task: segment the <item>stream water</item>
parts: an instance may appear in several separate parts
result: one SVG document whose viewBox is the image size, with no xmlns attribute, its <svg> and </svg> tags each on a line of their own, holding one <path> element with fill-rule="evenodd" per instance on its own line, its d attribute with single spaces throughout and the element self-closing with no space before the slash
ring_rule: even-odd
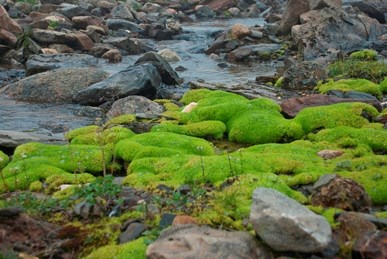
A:
<svg viewBox="0 0 387 259">
<path fill-rule="evenodd" d="M 176 39 L 168 41 L 160 41 L 155 43 L 159 50 L 166 48 L 173 50 L 180 56 L 182 60 L 178 62 L 170 63 L 173 68 L 180 66 L 188 69 L 182 72 L 178 72 L 179 76 L 185 80 L 185 82 L 201 80 L 211 83 L 219 83 L 230 86 L 243 83 L 249 80 L 254 80 L 257 75 L 264 74 L 274 69 L 266 64 L 255 63 L 233 64 L 227 64 L 227 66 L 218 66 L 219 62 L 211 58 L 204 54 L 204 50 L 209 46 L 214 39 L 214 34 L 222 31 L 233 24 L 240 23 L 250 26 L 265 24 L 263 19 L 243 19 L 219 20 L 196 23 L 183 24 L 183 32 Z M 63 105 L 41 104 L 34 104 L 14 101 L 0 96 L 0 130 L 7 130 L 27 132 L 31 132 L 38 134 L 50 135 L 55 134 L 55 130 L 61 132 L 61 129 L 71 129 L 87 125 L 94 123 L 95 118 L 79 116 L 77 115 L 82 106 L 70 104 Z M 102 68 L 112 74 L 117 72 L 132 64 L 137 60 L 139 56 L 126 56 L 120 64 L 109 64 L 101 60 L 100 65 Z M 63 137 L 63 132 L 58 135 Z"/>
</svg>

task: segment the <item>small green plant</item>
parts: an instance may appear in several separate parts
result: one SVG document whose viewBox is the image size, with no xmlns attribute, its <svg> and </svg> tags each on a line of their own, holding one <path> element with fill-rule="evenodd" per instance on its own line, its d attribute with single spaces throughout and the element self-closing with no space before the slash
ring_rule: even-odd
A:
<svg viewBox="0 0 387 259">
<path fill-rule="evenodd" d="M 48 28 L 49 29 L 54 30 L 58 28 L 59 24 L 60 24 L 58 20 L 49 20 L 48 25 L 49 23 Z"/>
<path fill-rule="evenodd" d="M 39 3 L 39 1 L 37 0 L 17 0 L 17 2 L 21 2 L 28 3 L 32 5 L 35 5 Z"/>
</svg>

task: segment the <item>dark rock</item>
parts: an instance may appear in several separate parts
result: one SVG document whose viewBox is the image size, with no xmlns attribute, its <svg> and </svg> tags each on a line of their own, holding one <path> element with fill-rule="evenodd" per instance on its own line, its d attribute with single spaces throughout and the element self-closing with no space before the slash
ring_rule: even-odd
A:
<svg viewBox="0 0 387 259">
<path fill-rule="evenodd" d="M 104 40 L 104 43 L 113 45 L 114 46 L 126 52 L 130 55 L 132 55 L 139 54 L 144 52 L 143 49 L 144 49 L 141 42 L 136 39 L 132 39 L 128 37 L 109 37 L 108 39 Z"/>
<path fill-rule="evenodd" d="M 0 4 L 0 29 L 3 29 L 16 35 L 22 33 L 22 29 L 18 23 L 16 21 L 9 17 L 8 13 L 2 4 L 1 6 Z"/>
<path fill-rule="evenodd" d="M 182 82 L 178 75 L 169 64 L 169 63 L 159 55 L 156 53 L 152 51 L 146 53 L 135 62 L 135 65 L 144 64 L 150 64 L 154 65 L 157 69 L 162 79 L 163 83 L 167 84 L 168 85 L 176 85 L 181 83 Z"/>
<path fill-rule="evenodd" d="M 87 27 L 87 26 L 91 25 L 99 27 L 106 32 L 107 30 L 107 29 L 103 21 L 100 19 L 96 17 L 90 16 L 75 16 L 72 18 L 72 22 L 74 26 L 74 28 L 79 29 L 85 30 Z"/>
<path fill-rule="evenodd" d="M 234 258 L 263 258 L 261 259 L 271 258 L 270 252 L 255 240 L 252 236 L 245 232 L 240 232 L 220 230 L 213 229 L 207 226 L 185 225 L 178 225 L 162 232 L 158 239 L 148 247 L 146 254 L 148 258 L 160 258 L 169 259 L 176 258 L 177 253 L 180 258 L 209 258 L 213 259 Z"/>
<path fill-rule="evenodd" d="M 195 8 L 195 14 L 197 18 L 202 19 L 208 19 L 213 18 L 217 15 L 216 14 L 209 6 L 205 5 L 202 5 Z"/>
<path fill-rule="evenodd" d="M 110 15 L 114 18 L 124 19 L 129 20 L 134 20 L 134 19 L 133 15 L 129 9 L 126 4 L 120 4 L 116 6 L 111 10 Z"/>
<path fill-rule="evenodd" d="M 353 248 L 354 252 L 355 250 L 354 256 L 361 258 L 387 258 L 387 231 L 386 231 L 380 230 L 382 231 L 376 231 L 372 233 L 369 233 L 361 237 L 355 244 Z"/>
<path fill-rule="evenodd" d="M 373 4 L 366 1 L 358 0 L 349 0 L 351 1 L 346 1 L 346 4 L 350 4 L 352 6 L 357 8 L 368 15 L 369 16 L 376 19 L 377 20 L 381 23 L 383 24 L 386 23 L 386 19 L 383 13 L 378 8 L 378 7 Z"/>
<path fill-rule="evenodd" d="M 133 32 L 136 32 L 140 34 L 144 34 L 144 30 L 137 24 L 133 22 L 128 21 L 123 19 L 108 19 L 107 21 L 107 25 L 110 30 L 118 30 L 120 29 L 129 30 Z"/>
<path fill-rule="evenodd" d="M 341 0 L 309 0 L 310 8 L 311 10 L 315 10 L 322 9 L 327 7 L 328 8 L 341 8 L 342 3 Z"/>
<path fill-rule="evenodd" d="M 152 99 L 156 96 L 157 89 L 161 82 L 162 81 L 160 75 L 152 64 L 142 64 L 144 65 L 131 66 L 111 76 L 105 80 L 90 86 L 86 89 L 81 91 L 74 95 L 73 100 L 77 103 L 85 105 L 97 105 L 108 101 L 112 101 L 131 95 L 142 95 Z"/>
<path fill-rule="evenodd" d="M 288 0 L 286 3 L 285 11 L 283 16 L 282 17 L 279 27 L 278 32 L 280 35 L 285 35 L 290 33 L 292 27 L 300 22 L 300 15 L 310 10 L 309 5 L 309 1 L 301 0 Z"/>
<path fill-rule="evenodd" d="M 304 61 L 291 66 L 287 69 L 283 75 L 283 82 L 281 87 L 288 90 L 300 90 L 313 89 L 317 84 L 319 80 L 323 80 L 327 78 L 327 72 L 324 66 L 313 62 Z"/>
<path fill-rule="evenodd" d="M 67 5 L 57 10 L 60 13 L 64 15 L 70 19 L 71 19 L 75 16 L 89 16 L 90 14 L 89 12 L 80 6 L 72 5 Z"/>
<path fill-rule="evenodd" d="M 19 214 L 23 212 L 23 209 L 20 207 L 8 207 L 6 208 L 1 208 L 0 211 L 0 218 L 3 217 L 15 217 L 19 215 Z"/>
<path fill-rule="evenodd" d="M 164 110 L 163 106 L 152 101 L 142 96 L 136 96 L 132 95 L 134 96 L 129 96 L 118 100 L 114 102 L 111 108 L 107 114 L 107 118 L 111 118 L 126 114 L 148 113 L 151 114 L 161 114 Z"/>
<path fill-rule="evenodd" d="M 166 28 L 165 26 L 158 23 L 153 23 L 149 25 L 148 30 L 148 36 L 157 40 L 172 40 L 174 35 L 172 31 L 171 30 Z"/>
<path fill-rule="evenodd" d="M 78 92 L 92 85 L 105 79 L 107 74 L 101 70 L 93 68 L 61 68 L 55 70 L 37 74 L 26 78 L 0 89 L 0 95 L 5 94 L 17 100 L 24 101 L 47 103 L 67 103 L 71 102 L 71 97 Z"/>
<path fill-rule="evenodd" d="M 374 101 L 376 103 L 378 102 L 377 98 L 374 96 L 368 93 L 366 93 L 355 91 L 347 91 L 345 92 L 337 90 L 331 90 L 326 93 L 329 95 L 331 95 L 340 98 L 358 100 L 363 100 L 366 102 L 370 102 Z M 377 108 L 380 109 L 380 108 L 381 107 Z"/>
<path fill-rule="evenodd" d="M 118 63 L 122 61 L 122 56 L 120 51 L 116 49 L 113 49 L 109 50 L 102 55 L 101 58 L 106 59 L 110 62 L 108 63 Z"/>
<path fill-rule="evenodd" d="M 20 145 L 23 144 L 30 142 L 51 143 L 58 141 L 59 142 L 64 140 L 62 139 L 61 139 L 53 137 L 30 133 L 20 132 L 12 130 L 13 131 L 7 130 L 0 130 L 0 148 L 15 148 Z"/>
<path fill-rule="evenodd" d="M 141 234 L 148 228 L 142 223 L 134 222 L 130 224 L 129 224 L 125 230 L 120 234 L 119 239 L 119 244 L 123 244 L 134 240 L 141 236 Z"/>
<path fill-rule="evenodd" d="M 159 224 L 159 228 L 162 229 L 163 229 L 172 225 L 173 221 L 176 216 L 175 214 L 165 213 L 164 212 L 161 216 L 160 222 Z"/>
<path fill-rule="evenodd" d="M 371 200 L 365 191 L 363 187 L 354 181 L 348 178 L 338 176 L 326 184 L 319 187 L 315 189 L 311 196 L 311 204 L 317 206 L 330 207 L 339 208 L 345 210 L 369 212 L 371 204 Z"/>
<path fill-rule="evenodd" d="M 229 61 L 241 61 L 247 59 L 245 58 L 250 58 L 251 60 L 252 56 L 254 56 L 259 59 L 268 60 L 266 59 L 271 59 L 272 55 L 281 48 L 281 45 L 277 44 L 260 44 L 256 45 L 248 45 L 240 47 L 228 53 L 227 57 Z"/>
<path fill-rule="evenodd" d="M 16 45 L 17 41 L 17 37 L 13 34 L 5 30 L 0 28 L 0 44 L 5 44 L 9 46 L 14 47 Z"/>
</svg>

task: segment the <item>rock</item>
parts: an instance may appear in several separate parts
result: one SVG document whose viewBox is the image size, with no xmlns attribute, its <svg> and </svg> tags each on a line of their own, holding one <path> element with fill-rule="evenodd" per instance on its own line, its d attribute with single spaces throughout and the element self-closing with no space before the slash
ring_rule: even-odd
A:
<svg viewBox="0 0 387 259">
<path fill-rule="evenodd" d="M 235 2 L 234 0 L 209 0 L 202 3 L 204 4 L 211 8 L 212 10 L 216 11 L 220 11 L 225 10 L 234 6 Z"/>
<path fill-rule="evenodd" d="M 175 214 L 165 213 L 164 212 L 161 216 L 160 222 L 159 224 L 159 228 L 162 229 L 166 228 L 167 227 L 171 226 L 174 220 L 174 219 L 176 216 Z"/>
<path fill-rule="evenodd" d="M 0 130 L 0 148 L 15 148 L 20 145 L 31 142 L 37 142 L 46 143 L 61 142 L 65 140 L 53 137 L 30 133 L 6 130 Z"/>
<path fill-rule="evenodd" d="M 355 244 L 353 247 L 354 255 L 355 256 L 366 258 L 387 258 L 387 249 L 386 251 L 387 243 L 387 231 L 379 230 L 381 231 L 376 231 L 362 236 Z M 357 226 L 354 227 L 357 228 Z"/>
<path fill-rule="evenodd" d="M 197 224 L 197 220 L 194 218 L 190 216 L 184 215 L 176 215 L 173 220 L 172 225 L 173 226 L 184 225 L 193 224 Z"/>
<path fill-rule="evenodd" d="M 86 10 L 80 6 L 74 5 L 65 5 L 65 6 L 57 10 L 57 11 L 70 19 L 71 19 L 76 16 L 90 16 L 90 13 Z"/>
<path fill-rule="evenodd" d="M 251 33 L 250 29 L 246 26 L 241 24 L 235 24 L 230 28 L 229 32 L 231 36 L 231 38 L 238 39 L 242 39 L 252 34 Z"/>
<path fill-rule="evenodd" d="M 315 10 L 322 9 L 327 7 L 328 8 L 341 8 L 342 4 L 342 1 L 340 0 L 309 0 L 310 11 L 311 10 Z"/>
<path fill-rule="evenodd" d="M 122 56 L 120 51 L 116 49 L 113 49 L 109 50 L 102 55 L 101 58 L 106 59 L 110 62 L 108 63 L 118 63 L 122 61 Z"/>
<path fill-rule="evenodd" d="M 148 28 L 148 35 L 151 39 L 152 38 L 159 40 L 172 40 L 173 35 L 174 35 L 172 31 L 168 29 L 163 25 L 158 23 L 151 23 Z"/>
<path fill-rule="evenodd" d="M 374 106 L 377 110 L 381 111 L 381 106 L 379 101 L 375 100 L 361 99 L 345 98 L 341 98 L 330 95 L 316 94 L 312 94 L 307 96 L 301 97 L 295 97 L 284 100 L 280 105 L 281 107 L 281 113 L 285 115 L 288 118 L 292 118 L 296 116 L 298 112 L 305 108 L 309 107 L 329 105 L 332 104 L 344 102 L 364 102 Z"/>
<path fill-rule="evenodd" d="M 376 20 L 364 15 L 360 13 L 347 13 L 340 9 L 334 8 L 326 8 L 318 10 L 312 10 L 300 16 L 301 21 L 301 25 L 294 25 L 291 32 L 293 40 L 297 45 L 305 60 L 313 60 L 323 53 L 328 51 L 328 49 L 337 49 L 348 53 L 360 49 L 369 48 L 376 39 L 387 32 L 387 26 L 381 24 Z"/>
<path fill-rule="evenodd" d="M 328 222 L 321 216 L 315 214 L 311 211 L 294 200 L 289 198 L 275 190 L 267 188 L 256 188 L 253 193 L 253 203 L 250 215 L 250 220 L 256 233 L 270 246 L 277 251 L 315 252 L 319 252 L 327 247 L 331 239 L 331 229 Z"/>
<path fill-rule="evenodd" d="M 236 7 L 238 7 L 241 11 L 245 11 L 247 9 L 252 5 L 255 4 L 255 0 L 238 0 L 236 3 Z"/>
<path fill-rule="evenodd" d="M 72 21 L 74 28 L 84 30 L 89 26 L 91 25 L 96 26 L 103 29 L 105 34 L 107 30 L 107 29 L 105 25 L 102 20 L 96 17 L 90 16 L 74 16 L 71 21 Z"/>
<path fill-rule="evenodd" d="M 148 2 L 147 1 L 141 9 L 141 11 L 142 11 L 149 14 L 150 13 L 158 13 L 162 11 L 162 7 L 158 4 Z"/>
<path fill-rule="evenodd" d="M 239 17 L 241 13 L 241 12 L 238 8 L 234 7 L 230 8 L 226 11 L 233 17 Z"/>
<path fill-rule="evenodd" d="M 162 80 L 156 68 L 150 64 L 141 64 L 143 65 L 131 66 L 111 76 L 105 80 L 90 86 L 90 87 L 75 94 L 73 98 L 74 102 L 85 105 L 97 105 L 108 101 L 112 101 L 131 95 L 142 95 L 153 99 L 156 95 L 157 89 Z"/>
<path fill-rule="evenodd" d="M 64 44 L 71 46 L 77 45 L 77 39 L 74 34 L 62 32 L 51 30 L 33 29 L 32 32 L 31 37 L 38 42 L 43 44 L 48 45 L 55 43 Z"/>
<path fill-rule="evenodd" d="M 128 21 L 123 19 L 113 19 L 111 18 L 107 20 L 107 25 L 110 30 L 117 30 L 121 29 L 139 33 L 142 34 L 144 33 L 144 30 L 137 24 L 133 22 Z"/>
<path fill-rule="evenodd" d="M 3 5 L 0 5 L 0 29 L 3 29 L 16 35 L 22 33 L 22 29 L 18 23 L 16 21 L 9 17 L 9 16 L 6 10 Z"/>
<path fill-rule="evenodd" d="M 377 6 L 373 4 L 366 1 L 356 0 L 352 0 L 350 1 L 346 1 L 346 4 L 350 4 L 352 6 L 357 8 L 369 16 L 376 19 L 377 20 L 381 23 L 384 24 L 386 23 L 386 18 L 383 13 L 383 12 L 380 11 Z"/>
<path fill-rule="evenodd" d="M 260 11 L 257 5 L 255 4 L 254 4 L 250 6 L 245 10 L 243 11 L 242 16 L 243 17 L 252 18 L 256 18 L 260 16 Z"/>
<path fill-rule="evenodd" d="M 39 55 L 31 55 L 27 61 L 26 66 L 27 75 L 31 75 L 43 72 L 60 68 L 73 68 L 80 67 L 78 68 L 90 67 L 94 67 L 98 65 L 98 59 L 90 55 L 84 54 L 41 54 Z"/>
<path fill-rule="evenodd" d="M 17 37 L 13 34 L 5 30 L 0 28 L 0 43 L 6 44 L 7 45 L 13 47 L 16 45 L 17 41 Z"/>
<path fill-rule="evenodd" d="M 329 181 L 326 185 L 322 185 L 317 188 L 315 188 L 311 196 L 311 204 L 317 206 L 338 208 L 343 210 L 358 211 L 368 212 L 371 206 L 371 200 L 368 195 L 365 191 L 363 187 L 352 180 L 348 178 L 344 178 L 337 175 L 333 180 Z"/>
<path fill-rule="evenodd" d="M 5 208 L 1 208 L 0 211 L 0 218 L 3 217 L 15 217 L 19 215 L 19 214 L 23 212 L 23 209 L 20 207 L 7 207 Z"/>
<path fill-rule="evenodd" d="M 41 50 L 43 54 L 59 54 L 59 52 L 57 50 L 49 48 L 42 48 Z"/>
<path fill-rule="evenodd" d="M 281 45 L 277 44 L 259 44 L 257 45 L 248 45 L 237 48 L 229 53 L 228 53 L 227 57 L 229 61 L 240 61 L 248 59 L 254 59 L 254 58 L 266 60 L 271 58 L 272 55 L 281 48 Z"/>
<path fill-rule="evenodd" d="M 290 33 L 292 27 L 300 22 L 300 15 L 310 10 L 309 3 L 309 1 L 305 0 L 287 0 L 284 14 L 281 19 L 279 27 L 278 32 L 281 35 L 286 35 Z"/>
<path fill-rule="evenodd" d="M 115 101 L 107 114 L 107 118 L 111 118 L 126 114 L 148 113 L 151 114 L 161 114 L 164 110 L 163 106 L 152 101 L 142 96 L 136 96 L 132 95 L 134 96 L 129 96 Z"/>
<path fill-rule="evenodd" d="M 178 75 L 169 64 L 168 62 L 155 52 L 151 51 L 150 51 L 146 53 L 135 62 L 135 65 L 142 64 L 150 64 L 154 65 L 157 69 L 162 79 L 163 83 L 167 84 L 168 85 L 176 85 L 181 83 L 182 81 L 179 77 Z"/>
<path fill-rule="evenodd" d="M 32 102 L 51 103 L 70 103 L 73 95 L 91 85 L 106 79 L 106 73 L 101 70 L 94 68 L 77 68 L 62 68 L 37 74 L 26 78 L 0 89 L 0 95 L 7 95 L 16 100 Z"/>
<path fill-rule="evenodd" d="M 73 33 L 70 34 L 75 37 L 76 41 L 74 45 L 70 45 L 73 47 L 84 51 L 88 51 L 93 48 L 94 44 L 92 40 L 85 34 L 79 31 L 77 31 Z"/>
<path fill-rule="evenodd" d="M 318 152 L 317 155 L 327 160 L 333 159 L 340 156 L 344 154 L 345 153 L 341 150 L 330 150 L 326 149 Z"/>
<path fill-rule="evenodd" d="M 116 6 L 111 10 L 110 15 L 114 18 L 116 18 L 128 20 L 134 20 L 133 14 L 131 12 L 128 7 L 124 4 L 121 4 Z"/>
<path fill-rule="evenodd" d="M 161 258 L 165 259 L 180 258 L 209 258 L 213 259 L 234 258 L 263 258 L 261 259 L 271 258 L 270 253 L 251 236 L 245 232 L 230 232 L 222 230 L 216 230 L 207 226 L 185 225 L 179 225 L 163 231 L 159 237 L 155 242 L 148 246 L 146 253 L 147 258 L 154 259 Z"/>
<path fill-rule="evenodd" d="M 113 45 L 114 46 L 124 51 L 130 55 L 133 55 L 143 53 L 143 47 L 141 42 L 134 38 L 122 37 L 109 37 L 108 39 L 104 40 L 104 43 Z"/>
<path fill-rule="evenodd" d="M 209 6 L 205 5 L 198 5 L 195 9 L 195 14 L 197 18 L 202 19 L 208 19 L 213 18 L 217 15 L 215 13 Z"/>
<path fill-rule="evenodd" d="M 181 59 L 177 53 L 169 49 L 164 49 L 157 52 L 157 54 L 161 56 L 163 59 L 169 62 L 176 62 L 181 60 Z"/>
<path fill-rule="evenodd" d="M 119 244 L 123 244 L 134 240 L 141 236 L 141 235 L 147 228 L 144 223 L 134 222 L 130 224 L 129 224 L 125 230 L 120 234 L 119 239 Z"/>
</svg>

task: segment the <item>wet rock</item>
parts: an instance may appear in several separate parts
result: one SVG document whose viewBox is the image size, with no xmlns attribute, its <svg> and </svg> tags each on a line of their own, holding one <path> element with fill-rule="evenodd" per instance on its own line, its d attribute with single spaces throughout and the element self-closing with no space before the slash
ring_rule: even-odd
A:
<svg viewBox="0 0 387 259">
<path fill-rule="evenodd" d="M 314 62 L 302 61 L 304 62 L 297 63 L 293 65 L 286 69 L 285 73 L 283 75 L 283 82 L 281 87 L 288 90 L 298 90 L 313 89 L 317 84 L 319 80 L 323 80 L 327 78 L 327 72 L 324 66 Z"/>
<path fill-rule="evenodd" d="M 16 35 L 22 33 L 22 29 L 20 26 L 16 21 L 9 17 L 8 13 L 2 4 L 1 6 L 0 4 L 0 29 L 3 29 Z"/>
<path fill-rule="evenodd" d="M 155 97 L 158 87 L 162 81 L 160 75 L 155 67 L 150 64 L 141 64 L 143 65 L 131 66 L 111 76 L 105 80 L 90 86 L 86 89 L 79 92 L 74 95 L 73 100 L 77 103 L 85 105 L 96 105 L 104 103 L 104 102 L 116 100 L 131 95 L 142 95 L 151 98 Z"/>
<path fill-rule="evenodd" d="M 363 187 L 354 181 L 348 178 L 344 178 L 337 175 L 333 180 L 329 181 L 326 185 L 322 185 L 317 188 L 315 188 L 311 196 L 311 204 L 318 206 L 339 208 L 344 210 L 368 212 L 370 208 L 371 204 L 371 200 L 365 191 Z"/>
<path fill-rule="evenodd" d="M 0 147 L 5 148 L 15 148 L 20 145 L 25 143 L 32 142 L 50 143 L 63 141 L 63 139 L 61 139 L 53 137 L 30 133 L 20 132 L 12 130 L 13 131 L 5 130 L 0 130 Z"/>
<path fill-rule="evenodd" d="M 74 68 L 78 67 L 82 68 L 87 67 L 94 67 L 98 65 L 98 59 L 90 55 L 82 54 L 45 54 L 41 55 L 31 55 L 26 63 L 26 67 L 27 75 L 31 75 L 43 72 L 60 68 Z"/>
<path fill-rule="evenodd" d="M 159 55 L 167 61 L 169 62 L 180 61 L 181 59 L 177 53 L 169 49 L 164 49 L 157 52 L 158 56 Z"/>
<path fill-rule="evenodd" d="M 159 23 L 153 23 L 149 25 L 148 30 L 148 36 L 157 40 L 172 40 L 174 35 L 172 31 L 166 28 L 165 25 L 163 25 Z"/>
<path fill-rule="evenodd" d="M 9 85 L 1 89 L 0 90 L 0 95 L 7 95 L 16 100 L 25 101 L 47 103 L 67 103 L 71 102 L 71 97 L 78 92 L 88 87 L 93 84 L 101 81 L 106 78 L 106 73 L 101 70 L 94 68 L 61 68 L 53 71 L 49 71 L 31 76 Z"/>
<path fill-rule="evenodd" d="M 295 97 L 284 100 L 280 105 L 281 107 L 281 113 L 285 115 L 286 117 L 291 118 L 295 117 L 301 110 L 308 107 L 321 106 L 344 102 L 364 102 L 372 105 L 381 112 L 381 106 L 379 101 L 375 100 L 361 99 L 345 98 L 341 98 L 329 95 L 316 94 L 312 94 L 307 96 L 301 97 Z"/>
<path fill-rule="evenodd" d="M 301 21 L 301 25 L 294 25 L 291 32 L 293 40 L 298 46 L 299 51 L 303 54 L 304 60 L 313 60 L 330 48 L 339 49 L 347 53 L 355 50 L 367 48 L 380 36 L 387 33 L 387 26 L 381 24 L 376 20 L 364 15 L 353 10 L 351 14 L 336 8 L 325 8 L 318 10 L 312 10 L 300 16 Z M 342 34 L 342 30 L 347 33 Z M 346 42 L 346 44 L 341 43 Z"/>
<path fill-rule="evenodd" d="M 156 67 L 162 79 L 163 83 L 167 84 L 168 85 L 176 85 L 181 83 L 182 81 L 179 77 L 178 75 L 164 58 L 163 58 L 155 52 L 151 51 L 150 51 L 146 53 L 135 62 L 135 65 L 144 64 L 151 64 Z"/>
<path fill-rule="evenodd" d="M 227 57 L 229 61 L 241 61 L 246 59 L 248 58 L 253 60 L 254 56 L 259 59 L 270 59 L 273 54 L 281 48 L 281 45 L 277 44 L 260 44 L 256 45 L 248 45 L 240 47 L 228 53 Z"/>
<path fill-rule="evenodd" d="M 299 0 L 288 0 L 286 3 L 285 11 L 280 23 L 278 33 L 281 35 L 285 35 L 290 33 L 291 29 L 294 25 L 299 24 L 300 16 L 302 14 L 310 10 L 309 5 L 309 1 Z"/>
<path fill-rule="evenodd" d="M 124 51 L 130 55 L 132 55 L 139 54 L 144 52 L 143 49 L 142 43 L 136 39 L 132 39 L 128 37 L 109 37 L 108 39 L 104 40 L 104 43 L 113 45 L 114 46 Z"/>
<path fill-rule="evenodd" d="M 134 240 L 141 236 L 141 235 L 147 228 L 145 225 L 145 224 L 138 222 L 134 222 L 130 224 L 129 224 L 124 231 L 120 234 L 119 239 L 119 244 L 123 244 Z"/>
<path fill-rule="evenodd" d="M 163 106 L 156 103 L 142 96 L 129 96 L 118 100 L 114 102 L 111 108 L 107 114 L 108 118 L 116 117 L 121 115 L 128 114 L 146 113 L 151 114 L 161 114 L 164 110 Z"/>
<path fill-rule="evenodd" d="M 250 215 L 250 220 L 256 233 L 270 246 L 274 249 L 280 251 L 315 252 L 319 252 L 327 247 L 331 239 L 331 229 L 328 222 L 321 216 L 315 214 L 311 211 L 294 200 L 289 198 L 275 190 L 267 188 L 256 188 L 253 193 L 253 203 Z"/>
<path fill-rule="evenodd" d="M 245 232 L 230 232 L 222 230 L 216 230 L 206 226 L 186 225 L 180 225 L 163 231 L 157 240 L 149 246 L 146 252 L 147 257 L 153 259 L 159 258 L 170 259 L 175 258 L 178 254 L 180 258 L 211 258 L 215 259 L 228 258 L 271 258 L 270 253 L 251 236 Z"/>
<path fill-rule="evenodd" d="M 106 59 L 110 62 L 108 63 L 118 63 L 122 61 L 122 56 L 120 51 L 116 49 L 113 49 L 109 50 L 102 55 L 101 58 Z"/>
<path fill-rule="evenodd" d="M 369 233 L 361 237 L 355 244 L 353 248 L 354 254 L 354 256 L 358 256 L 358 257 L 370 259 L 375 258 L 387 258 L 387 231 L 379 230 L 381 231 L 377 231 L 370 233 Z"/>
</svg>

